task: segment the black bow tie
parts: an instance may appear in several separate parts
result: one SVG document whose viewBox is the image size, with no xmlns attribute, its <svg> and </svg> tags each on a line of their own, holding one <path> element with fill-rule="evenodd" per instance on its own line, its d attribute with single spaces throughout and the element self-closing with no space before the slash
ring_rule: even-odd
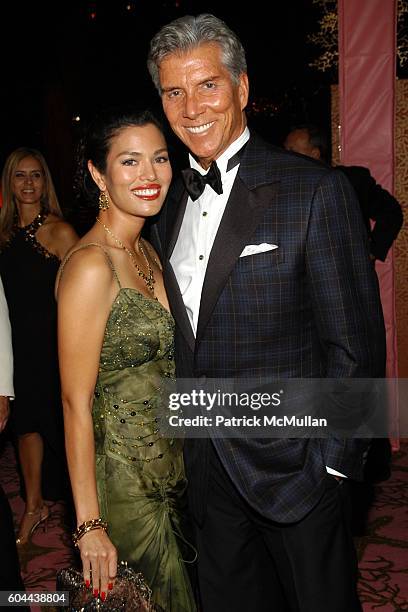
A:
<svg viewBox="0 0 408 612">
<path fill-rule="evenodd" d="M 189 168 L 182 170 L 182 175 L 186 190 L 188 191 L 190 198 L 194 201 L 198 199 L 203 192 L 206 184 L 209 184 L 218 195 L 223 194 L 221 174 L 219 169 L 215 161 L 213 161 L 207 174 L 203 175 L 195 169 Z"/>
</svg>

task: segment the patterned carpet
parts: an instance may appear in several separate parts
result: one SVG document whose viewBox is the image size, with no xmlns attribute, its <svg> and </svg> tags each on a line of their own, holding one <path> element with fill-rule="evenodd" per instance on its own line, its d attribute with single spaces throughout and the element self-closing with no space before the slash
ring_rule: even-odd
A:
<svg viewBox="0 0 408 612">
<path fill-rule="evenodd" d="M 373 487 L 373 500 L 368 516 L 368 522 L 364 536 L 356 539 L 359 561 L 360 579 L 359 584 L 360 598 L 363 605 L 364 612 L 376 612 L 408 611 L 408 441 L 404 441 L 401 445 L 401 450 L 393 454 L 392 465 L 392 474 L 390 479 Z"/>
<path fill-rule="evenodd" d="M 408 611 L 408 441 L 401 444 L 401 450 L 393 454 L 393 466 L 391 478 L 387 481 L 368 488 L 364 492 L 364 503 L 370 498 L 367 526 L 363 535 L 356 537 L 360 572 L 359 590 L 364 612 L 381 612 Z M 50 505 L 51 514 L 47 531 L 37 530 L 30 545 L 26 546 L 20 553 L 22 575 L 28 592 L 54 591 L 56 571 L 73 563 L 74 554 L 69 535 L 67 512 L 63 502 Z M 7 495 L 14 514 L 15 526 L 19 524 L 24 508 L 24 504 L 18 493 L 18 482 L 13 447 L 7 443 L 0 456 L 0 481 Z M 40 607 L 31 607 L 32 612 L 40 612 Z M 52 608 L 44 606 L 43 610 L 50 612 Z"/>
<path fill-rule="evenodd" d="M 22 576 L 27 592 L 40 592 L 55 591 L 56 570 L 72 565 L 74 558 L 74 552 L 70 537 L 69 519 L 66 507 L 63 502 L 49 503 L 50 514 L 45 531 L 41 525 L 33 536 L 31 542 L 19 551 Z M 13 512 L 16 531 L 24 511 L 24 502 L 19 494 L 19 484 L 13 445 L 8 442 L 2 450 L 0 457 L 0 480 L 8 499 Z M 53 611 L 52 607 L 31 606 L 31 612 L 38 612 L 42 609 L 49 612 Z"/>
</svg>

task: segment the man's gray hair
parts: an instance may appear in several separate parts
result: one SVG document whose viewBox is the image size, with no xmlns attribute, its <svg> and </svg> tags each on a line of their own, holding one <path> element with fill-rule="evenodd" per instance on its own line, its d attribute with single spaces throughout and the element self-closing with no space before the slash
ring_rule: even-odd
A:
<svg viewBox="0 0 408 612">
<path fill-rule="evenodd" d="M 247 67 L 244 48 L 236 34 L 220 19 L 210 14 L 202 14 L 195 17 L 187 15 L 177 19 L 162 27 L 151 41 L 147 64 L 148 69 L 154 84 L 160 95 L 161 91 L 159 76 L 159 67 L 164 58 L 170 54 L 186 52 L 205 43 L 215 43 L 220 46 L 223 65 L 229 72 L 235 84 L 238 84 L 240 75 L 247 72 Z"/>
</svg>

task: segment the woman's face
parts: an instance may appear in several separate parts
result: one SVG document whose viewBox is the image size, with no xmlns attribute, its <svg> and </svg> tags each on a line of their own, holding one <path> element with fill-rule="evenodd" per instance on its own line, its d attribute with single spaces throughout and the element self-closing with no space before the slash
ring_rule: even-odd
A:
<svg viewBox="0 0 408 612">
<path fill-rule="evenodd" d="M 23 205 L 26 204 L 39 204 L 43 193 L 45 182 L 43 170 L 39 161 L 35 158 L 31 156 L 27 156 L 20 161 L 17 166 L 12 177 L 12 191 L 17 204 Z"/>
<path fill-rule="evenodd" d="M 172 178 L 172 171 L 168 156 L 167 146 L 163 134 L 154 124 L 147 124 L 143 126 L 133 126 L 125 127 L 116 134 L 112 140 L 107 159 L 106 172 L 102 175 L 90 164 L 90 169 L 99 188 L 106 192 L 113 205 L 126 212 L 142 217 L 149 217 L 158 213 L 162 206 Z"/>
</svg>

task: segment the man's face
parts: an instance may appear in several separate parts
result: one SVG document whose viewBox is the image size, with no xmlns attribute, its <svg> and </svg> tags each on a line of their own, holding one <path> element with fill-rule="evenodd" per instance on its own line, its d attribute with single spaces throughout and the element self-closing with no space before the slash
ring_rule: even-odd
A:
<svg viewBox="0 0 408 612">
<path fill-rule="evenodd" d="M 312 145 L 309 138 L 309 132 L 305 129 L 296 129 L 289 133 L 284 143 L 284 148 L 287 150 L 292 151 L 311 157 L 315 159 L 320 159 L 320 152 L 318 148 Z"/>
<path fill-rule="evenodd" d="M 164 111 L 173 131 L 196 157 L 204 168 L 208 168 L 213 160 L 218 158 L 243 131 L 246 124 L 245 109 L 248 99 L 248 80 L 246 74 L 241 74 L 238 85 L 233 82 L 230 74 L 221 61 L 221 51 L 219 45 L 212 43 L 206 43 L 184 53 L 171 53 L 160 63 L 159 74 L 162 91 L 162 102 Z"/>
</svg>

